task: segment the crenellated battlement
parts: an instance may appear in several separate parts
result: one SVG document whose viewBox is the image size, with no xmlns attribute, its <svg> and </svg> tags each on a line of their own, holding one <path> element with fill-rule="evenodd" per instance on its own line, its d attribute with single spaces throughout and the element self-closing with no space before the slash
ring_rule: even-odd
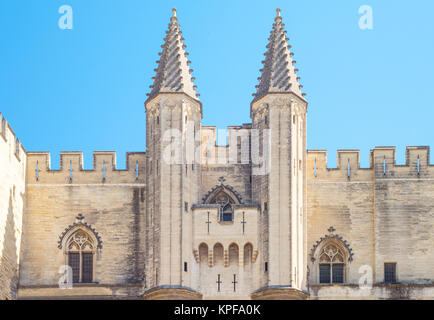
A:
<svg viewBox="0 0 434 320">
<path fill-rule="evenodd" d="M 146 160 L 144 152 L 128 152 L 126 155 L 126 169 L 116 169 L 116 152 L 112 151 L 97 151 L 93 152 L 93 169 L 89 170 L 84 169 L 83 164 L 83 152 L 76 151 L 60 152 L 60 165 L 59 170 L 51 170 L 51 157 L 49 152 L 28 152 L 27 171 L 27 181 L 32 184 L 37 183 L 41 184 L 46 183 L 122 183 L 145 183 L 145 178 Z"/>
<path fill-rule="evenodd" d="M 0 111 L 0 143 L 5 143 L 9 145 L 10 150 L 10 154 L 14 154 L 18 161 L 21 163 L 26 154 L 26 150 L 25 149 L 22 145 L 20 141 L 7 121 L 2 115 Z"/>
<path fill-rule="evenodd" d="M 228 126 L 226 130 L 219 130 L 214 126 L 202 126 L 201 128 L 202 164 L 210 163 L 223 164 L 231 163 L 232 164 L 245 164 L 249 162 L 250 142 L 251 130 L 252 126 L 249 122 L 238 126 Z M 217 138 L 223 139 L 227 139 L 226 145 L 217 145 Z M 246 153 L 242 157 L 242 152 Z"/>
<path fill-rule="evenodd" d="M 327 168 L 327 150 L 308 150 L 307 155 L 307 167 L 308 179 L 326 179 L 334 178 L 338 179 L 343 178 L 350 180 L 366 180 L 372 179 L 374 175 L 376 179 L 383 178 L 402 178 L 404 179 L 417 178 L 421 179 L 434 177 L 434 165 L 431 165 L 429 159 L 429 146 L 408 146 L 406 149 L 406 160 L 405 165 L 396 165 L 396 147 L 376 147 L 370 151 L 370 168 L 360 168 L 360 150 L 338 150 L 337 155 L 337 168 Z"/>
</svg>

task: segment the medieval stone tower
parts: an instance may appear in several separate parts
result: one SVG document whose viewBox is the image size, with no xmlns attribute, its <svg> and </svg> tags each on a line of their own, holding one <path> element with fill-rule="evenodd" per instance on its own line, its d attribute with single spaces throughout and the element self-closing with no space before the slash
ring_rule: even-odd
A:
<svg viewBox="0 0 434 320">
<path fill-rule="evenodd" d="M 196 90 L 175 9 L 173 12 L 148 100 L 145 102 L 147 119 L 147 236 L 147 284 L 151 297 L 172 295 L 180 297 L 196 296 L 199 291 L 211 297 L 248 297 L 254 289 L 267 288 L 257 294 L 263 296 L 270 294 L 270 288 L 288 290 L 288 296 L 300 294 L 305 286 L 305 220 L 302 212 L 306 198 L 305 182 L 306 114 L 307 103 L 301 90 L 281 16 L 279 9 L 270 36 L 261 77 L 251 108 L 252 125 L 247 128 L 232 129 L 229 134 L 233 136 L 227 147 L 216 147 L 215 138 L 206 134 L 209 129 L 201 127 L 202 109 Z M 257 146 L 264 162 L 253 167 L 251 160 L 239 165 L 237 154 L 251 152 L 252 146 Z M 247 180 L 240 191 L 232 188 L 238 178 L 229 171 L 238 166 Z M 255 131 L 258 143 L 239 143 L 237 138 L 251 140 L 251 131 Z M 208 180 L 210 184 L 221 182 L 209 190 L 198 187 Z M 223 174 L 213 181 L 207 171 L 211 169 Z M 246 224 L 254 224 L 249 239 Z M 213 154 L 217 161 L 209 157 L 208 152 Z M 208 147 L 201 150 L 201 143 Z M 248 154 L 248 160 L 256 157 Z M 210 147 L 220 150 L 211 152 Z M 221 234 L 227 238 L 226 244 Z"/>
<path fill-rule="evenodd" d="M 370 168 L 360 168 L 359 150 L 338 150 L 336 168 L 327 168 L 327 151 L 306 149 L 307 105 L 279 9 L 274 20 L 257 89 L 250 106 L 251 123 L 228 127 L 223 138 L 215 127 L 202 125 L 202 103 L 199 99 L 175 9 L 173 9 L 148 98 L 145 102 L 146 122 L 146 152 L 127 152 L 126 169 L 117 169 L 115 151 L 94 151 L 92 169 L 83 169 L 83 152 L 61 152 L 59 170 L 51 169 L 50 152 L 27 152 L 5 119 L 1 119 L 0 136 L 0 299 L 62 298 L 75 299 L 370 299 L 434 299 L 434 206 L 434 167 L 429 160 L 429 147 L 407 147 L 405 165 L 396 165 L 394 147 L 377 147 L 370 151 Z M 217 136 L 226 140 L 227 145 L 217 145 Z"/>
<path fill-rule="evenodd" d="M 145 103 L 147 131 L 146 143 L 147 147 L 147 178 L 149 191 L 146 196 L 147 216 L 147 237 L 148 249 L 146 254 L 147 268 L 147 279 L 150 287 L 176 288 L 186 286 L 191 288 L 193 280 L 191 274 L 183 271 L 193 264 L 193 249 L 192 244 L 193 220 L 191 214 L 185 214 L 190 211 L 189 205 L 199 202 L 201 174 L 201 165 L 194 160 L 194 151 L 199 145 L 199 139 L 195 139 L 196 134 L 200 135 L 200 122 L 202 118 L 202 106 L 196 93 L 196 87 L 193 83 L 194 79 L 191 75 L 190 62 L 187 57 L 175 8 L 169 26 L 154 79 L 154 84 L 148 99 Z M 187 146 L 187 141 L 192 144 Z"/>
</svg>

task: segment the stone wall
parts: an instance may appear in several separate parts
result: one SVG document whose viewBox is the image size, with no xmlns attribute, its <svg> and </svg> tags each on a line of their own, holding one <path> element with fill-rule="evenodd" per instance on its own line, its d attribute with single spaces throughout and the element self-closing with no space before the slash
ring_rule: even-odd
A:
<svg viewBox="0 0 434 320">
<path fill-rule="evenodd" d="M 16 298 L 16 290 L 18 282 L 18 267 L 21 243 L 23 210 L 25 199 L 25 183 L 26 153 L 16 136 L 7 122 L 0 114 L 0 299 L 12 299 Z"/>
<path fill-rule="evenodd" d="M 142 284 L 144 280 L 145 194 L 145 153 L 127 153 L 127 167 L 124 171 L 116 169 L 115 152 L 94 152 L 93 170 L 83 170 L 82 152 L 69 152 L 61 153 L 60 170 L 50 170 L 50 153 L 29 152 L 27 167 L 27 201 L 25 210 L 23 243 L 24 248 L 21 260 L 20 283 L 24 295 L 24 288 L 36 288 L 42 285 L 56 287 L 62 275 L 58 269 L 67 263 L 65 248 L 61 247 L 62 237 L 69 227 L 77 222 L 77 217 L 80 213 L 84 218 L 81 222 L 87 224 L 98 236 L 101 242 L 94 261 L 94 276 L 93 283 L 102 286 Z M 79 285 L 73 285 L 78 288 L 63 291 L 68 295 L 74 295 L 74 290 L 82 290 Z"/>
<path fill-rule="evenodd" d="M 396 263 L 397 282 L 401 284 L 428 285 L 428 287 L 411 289 L 413 297 L 422 296 L 424 292 L 430 293 L 432 298 L 432 288 L 428 290 L 429 286 L 433 286 L 434 272 L 431 266 L 434 256 L 432 245 L 434 238 L 433 226 L 434 210 L 432 205 L 434 197 L 434 166 L 429 165 L 429 147 L 407 147 L 405 166 L 395 164 L 395 147 L 378 147 L 371 151 L 370 168 L 360 168 L 358 150 L 339 150 L 337 157 L 337 168 L 327 168 L 326 150 L 308 150 L 307 174 L 308 184 L 307 196 L 308 200 L 308 222 L 307 239 L 309 275 L 309 285 L 316 286 L 319 282 L 317 252 L 322 243 L 328 239 L 339 239 L 349 254 L 346 260 L 345 283 L 357 285 L 362 274 L 366 274 L 366 266 L 372 270 L 373 283 L 378 286 L 372 290 L 370 298 L 393 298 L 395 290 L 377 287 L 384 282 L 384 263 Z M 318 285 L 313 293 L 313 297 L 346 297 L 356 297 L 357 288 L 345 289 L 327 289 L 328 285 Z M 409 288 L 398 287 L 405 291 Z"/>
</svg>

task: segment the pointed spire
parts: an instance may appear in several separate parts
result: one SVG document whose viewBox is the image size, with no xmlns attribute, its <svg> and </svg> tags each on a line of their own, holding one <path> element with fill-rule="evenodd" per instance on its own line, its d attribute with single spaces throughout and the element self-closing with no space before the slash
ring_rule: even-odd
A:
<svg viewBox="0 0 434 320">
<path fill-rule="evenodd" d="M 276 10 L 276 15 L 270 36 L 268 45 L 266 47 L 268 51 L 264 54 L 266 59 L 262 62 L 264 66 L 261 70 L 261 77 L 258 78 L 259 82 L 256 93 L 254 95 L 254 101 L 264 96 L 269 93 L 288 93 L 292 92 L 301 97 L 305 97 L 301 90 L 302 86 L 298 82 L 300 78 L 297 75 L 298 70 L 294 66 L 296 62 L 292 59 L 293 54 L 290 50 L 291 46 L 286 42 L 289 40 L 286 36 L 286 32 L 284 29 L 284 25 L 282 22 L 281 11 L 278 7 Z"/>
<path fill-rule="evenodd" d="M 190 75 L 194 71 L 189 68 L 190 62 L 187 58 L 188 54 L 184 49 L 186 48 L 183 42 L 182 32 L 178 23 L 178 19 L 176 15 L 176 9 L 172 8 L 172 15 L 168 28 L 167 35 L 164 39 L 164 44 L 161 46 L 163 50 L 160 54 L 160 61 L 157 61 L 158 66 L 155 77 L 153 77 L 154 83 L 150 86 L 151 90 L 148 100 L 154 97 L 160 93 L 184 93 L 197 100 L 199 96 L 196 92 L 196 87 L 193 82 L 195 78 Z"/>
</svg>

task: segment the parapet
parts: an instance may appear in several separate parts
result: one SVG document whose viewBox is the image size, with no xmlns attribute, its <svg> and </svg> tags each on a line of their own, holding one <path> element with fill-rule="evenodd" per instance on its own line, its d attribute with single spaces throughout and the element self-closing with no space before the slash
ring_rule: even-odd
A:
<svg viewBox="0 0 434 320">
<path fill-rule="evenodd" d="M 26 155 L 26 151 L 22 145 L 20 141 L 16 136 L 13 130 L 5 118 L 2 115 L 0 111 L 0 143 L 4 143 L 9 144 L 9 148 L 11 148 L 11 153 L 13 153 L 18 161 L 21 162 Z"/>
<path fill-rule="evenodd" d="M 248 164 L 250 160 L 250 138 L 252 126 L 251 123 L 246 123 L 236 126 L 228 126 L 226 130 L 219 131 L 215 126 L 202 126 L 201 129 L 202 164 Z M 222 144 L 220 140 L 220 145 L 217 145 L 217 138 L 226 139 L 226 144 Z"/>
<path fill-rule="evenodd" d="M 97 151 L 93 153 L 93 169 L 87 171 L 83 167 L 83 152 L 76 151 L 60 152 L 60 165 L 59 170 L 51 170 L 51 158 L 49 152 L 28 152 L 27 171 L 27 182 L 31 184 L 56 183 L 69 183 L 73 184 L 94 183 L 145 183 L 146 157 L 145 152 L 128 152 L 126 155 L 126 169 L 116 169 L 116 153 L 113 151 Z"/>
<path fill-rule="evenodd" d="M 408 146 L 406 149 L 406 161 L 405 165 L 396 165 L 396 147 L 376 147 L 370 151 L 370 168 L 360 168 L 360 150 L 338 150 L 337 155 L 337 168 L 327 168 L 327 150 L 308 150 L 307 155 L 307 169 L 308 179 L 328 179 L 367 180 L 375 176 L 376 179 L 383 178 L 401 178 L 405 179 L 416 178 L 425 178 L 434 176 L 434 166 L 429 164 L 429 146 Z"/>
</svg>

